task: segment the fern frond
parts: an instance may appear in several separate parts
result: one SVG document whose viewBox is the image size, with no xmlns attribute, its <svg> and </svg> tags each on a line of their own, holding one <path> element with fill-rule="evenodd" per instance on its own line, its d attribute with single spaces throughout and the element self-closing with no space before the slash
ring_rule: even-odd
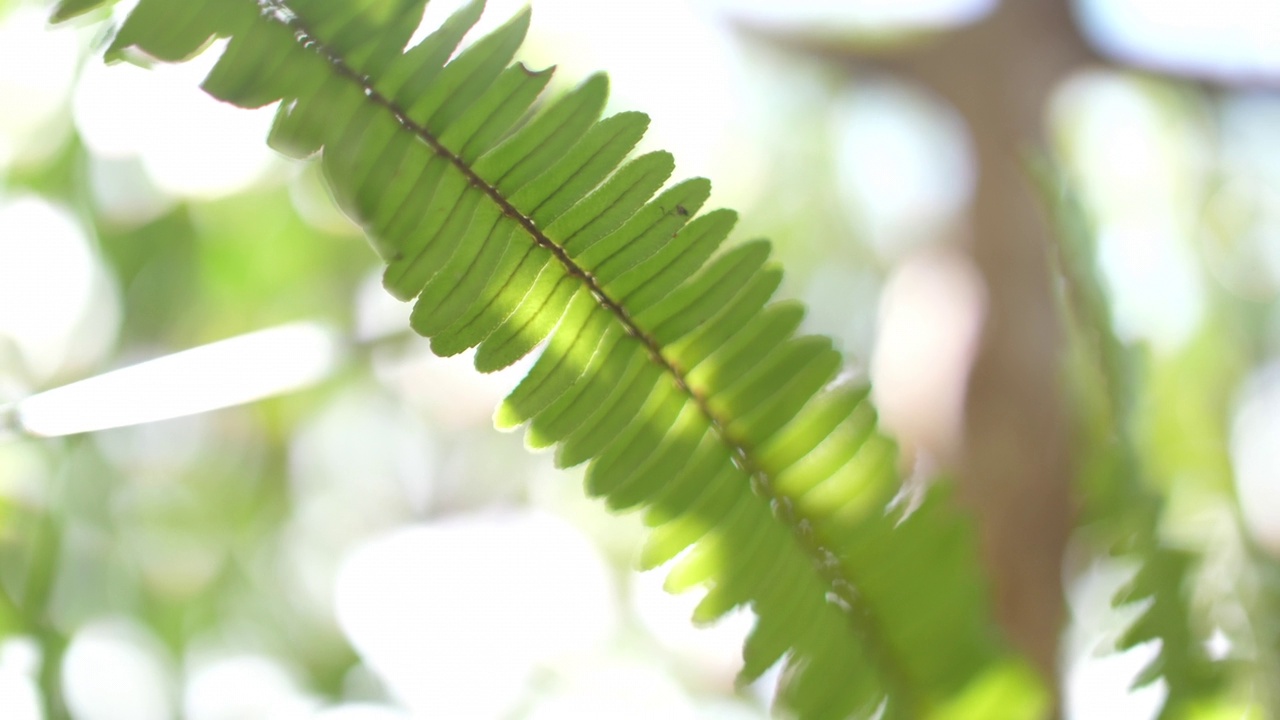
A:
<svg viewBox="0 0 1280 720">
<path fill-rule="evenodd" d="M 699 585 L 709 589 L 694 618 L 705 623 L 747 604 L 759 619 L 744 648 L 744 680 L 756 678 L 785 655 L 788 664 L 781 699 L 802 718 L 870 717 L 882 705 L 888 718 L 922 718 L 951 701 L 1000 656 L 984 607 L 970 537 L 937 489 L 912 514 L 890 509 L 898 490 L 895 445 L 878 432 L 864 386 L 832 384 L 844 363 L 828 338 L 796 335 L 803 308 L 792 302 L 770 302 L 782 279 L 765 240 L 722 248 L 737 218 L 727 210 L 699 214 L 711 191 L 707 180 L 695 179 L 664 187 L 674 166 L 668 153 L 653 153 L 627 160 L 649 121 L 637 112 L 602 118 L 608 82 L 598 75 L 545 105 L 537 101 L 551 73 L 512 62 L 530 21 L 527 10 L 458 53 L 459 42 L 481 15 L 482 2 L 470 2 L 418 45 L 405 49 L 426 0 L 142 0 L 119 31 L 108 57 L 139 51 L 167 61 L 189 58 L 217 35 L 230 41 L 203 86 L 214 97 L 249 108 L 279 102 L 270 144 L 300 159 L 322 150 L 322 164 L 340 206 L 363 225 L 387 267 L 383 283 L 395 297 L 415 301 L 411 323 L 441 355 L 476 347 L 475 366 L 484 373 L 508 366 L 546 342 L 533 368 L 497 411 L 499 427 L 527 425 L 529 445 L 556 446 L 559 466 L 587 463 L 586 490 L 615 509 L 642 508 L 653 531 L 642 553 L 646 567 L 677 559 L 666 584 L 673 592 Z"/>
<path fill-rule="evenodd" d="M 58 23 L 63 22 L 91 12 L 95 10 L 113 5 L 118 0 L 60 0 L 51 18 L 51 22 Z"/>
<path fill-rule="evenodd" d="M 1086 461 L 1081 486 L 1086 519 L 1114 556 L 1139 563 L 1138 572 L 1111 600 L 1116 607 L 1146 603 L 1146 608 L 1116 643 L 1119 651 L 1158 639 L 1159 651 L 1133 682 L 1138 688 L 1164 678 L 1168 691 L 1160 718 L 1181 718 L 1225 685 L 1226 663 L 1212 661 L 1206 648 L 1208 637 L 1196 627 L 1190 594 L 1195 558 L 1189 553 L 1168 545 L 1160 535 L 1164 499 L 1147 486 L 1130 428 L 1135 392 L 1133 374 L 1138 361 L 1120 341 L 1113 326 L 1097 264 L 1094 234 L 1087 216 L 1068 179 L 1046 160 L 1033 169 L 1059 232 L 1057 263 L 1066 281 L 1064 301 L 1087 367 L 1099 389 L 1102 407 L 1089 419 L 1099 437 L 1086 444 L 1098 457 Z"/>
</svg>

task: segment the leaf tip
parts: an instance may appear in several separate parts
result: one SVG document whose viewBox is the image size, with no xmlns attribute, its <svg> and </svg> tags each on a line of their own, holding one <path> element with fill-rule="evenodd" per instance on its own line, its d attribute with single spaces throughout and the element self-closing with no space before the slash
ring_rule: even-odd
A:
<svg viewBox="0 0 1280 720">
<path fill-rule="evenodd" d="M 494 412 L 493 423 L 495 428 L 502 431 L 512 431 L 519 427 L 525 420 L 508 401 L 503 401 Z"/>
</svg>

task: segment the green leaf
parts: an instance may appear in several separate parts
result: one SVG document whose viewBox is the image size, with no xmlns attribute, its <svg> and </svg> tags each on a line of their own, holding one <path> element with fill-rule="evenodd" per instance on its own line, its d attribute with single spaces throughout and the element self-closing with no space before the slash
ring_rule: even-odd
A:
<svg viewBox="0 0 1280 720">
<path fill-rule="evenodd" d="M 51 17 L 51 22 L 60 23 L 99 9 L 111 7 L 118 0 L 60 0 L 57 5 Z"/>
<path fill-rule="evenodd" d="M 640 508 L 652 532 L 640 555 L 646 568 L 676 560 L 666 582 L 671 589 L 707 588 L 693 619 L 706 623 L 737 607 L 749 606 L 759 619 L 744 649 L 744 680 L 785 658 L 780 701 L 800 719 L 869 714 L 884 702 L 887 718 L 921 717 L 966 693 L 966 685 L 1002 659 L 983 604 L 971 541 L 934 491 L 913 515 L 891 509 L 899 490 L 896 446 L 878 431 L 865 387 L 827 387 L 845 363 L 827 337 L 795 337 L 804 309 L 792 300 L 769 304 L 783 279 L 766 241 L 731 242 L 736 213 L 704 208 L 711 184 L 702 178 L 668 184 L 675 161 L 662 151 L 627 160 L 648 127 L 648 117 L 632 111 L 603 118 L 609 82 L 600 74 L 549 100 L 540 98 L 552 74 L 513 63 L 531 20 L 528 9 L 457 52 L 484 8 L 469 2 L 415 46 L 405 49 L 425 5 L 415 0 L 140 0 L 107 54 L 114 58 L 135 50 L 159 59 L 188 58 L 216 37 L 228 37 L 228 48 L 203 84 L 212 95 L 247 108 L 280 102 L 268 143 L 299 159 L 318 153 L 336 202 L 365 229 L 385 264 L 384 287 L 398 299 L 415 301 L 409 324 L 443 356 L 474 348 L 477 371 L 504 369 L 542 346 L 541 355 L 494 416 L 499 428 L 528 424 L 527 444 L 555 447 L 558 466 L 587 463 L 585 490 L 615 509 Z M 90 4 L 63 2 L 57 16 L 87 10 Z"/>
<path fill-rule="evenodd" d="M 558 266 L 548 264 L 526 297 L 504 323 L 478 347 L 475 362 L 476 368 L 482 372 L 491 372 L 508 366 L 521 358 L 539 344 L 555 326 L 560 319 L 571 298 L 580 290 Z"/>
<path fill-rule="evenodd" d="M 466 49 L 444 68 L 427 88 L 408 103 L 403 114 L 432 133 L 443 138 L 460 116 L 487 91 L 491 89 L 523 40 L 529 26 L 530 12 L 527 8 L 501 27 Z M 468 135 L 477 128 L 470 128 Z"/>
</svg>

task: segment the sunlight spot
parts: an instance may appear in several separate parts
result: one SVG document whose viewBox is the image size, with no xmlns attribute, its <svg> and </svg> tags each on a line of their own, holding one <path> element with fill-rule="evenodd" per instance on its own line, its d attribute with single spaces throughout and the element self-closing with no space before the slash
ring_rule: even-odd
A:
<svg viewBox="0 0 1280 720">
<path fill-rule="evenodd" d="M 66 370 L 94 364 L 114 340 L 119 311 L 114 283 L 98 260 L 83 230 L 66 211 L 39 198 L 27 196 L 0 203 L 0 343 L 6 338 L 15 344 L 31 380 L 40 382 Z"/>
<path fill-rule="evenodd" d="M 117 428 L 96 433 L 92 439 L 104 457 L 129 478 L 131 484 L 172 484 L 215 451 L 215 427 L 208 416 L 194 415 L 162 422 Z"/>
<path fill-rule="evenodd" d="M 1280 557 L 1280 362 L 1274 362 L 1259 370 L 1245 382 L 1232 425 L 1231 440 L 1231 455 L 1240 510 L 1254 539 L 1271 554 Z"/>
<path fill-rule="evenodd" d="M 1209 638 L 1205 641 L 1205 649 L 1208 657 L 1215 662 L 1219 662 L 1225 660 L 1230 656 L 1234 649 L 1234 644 L 1224 631 L 1219 627 L 1215 627 Z"/>
<path fill-rule="evenodd" d="M 225 569 L 229 554 L 226 548 L 186 529 L 178 531 L 154 527 L 139 523 L 124 535 L 128 542 L 120 549 L 131 554 L 143 581 L 154 597 L 175 601 L 196 601 L 198 595 L 211 587 Z M 179 481 L 187 479 L 183 476 L 176 476 Z"/>
<path fill-rule="evenodd" d="M 1199 190 L 1202 143 L 1172 109 L 1162 105 L 1148 88 L 1116 73 L 1088 72 L 1075 76 L 1056 93 L 1050 110 L 1065 147 L 1067 160 L 1077 178 L 1090 212 L 1096 216 L 1098 259 L 1110 297 L 1118 334 L 1126 341 L 1148 341 L 1160 352 L 1173 352 L 1192 337 L 1206 313 L 1205 283 L 1192 243 L 1197 208 L 1203 200 Z"/>
<path fill-rule="evenodd" d="M 481 18 L 469 32 L 460 45 L 459 51 L 473 42 L 493 31 L 512 17 L 529 3 L 520 0 L 486 0 Z M 415 45 L 429 34 L 439 28 L 445 20 L 467 4 L 470 0 L 431 0 L 427 5 L 422 22 L 416 33 L 411 37 L 410 45 Z M 535 17 L 540 10 L 540 4 L 534 13 Z"/>
<path fill-rule="evenodd" d="M 435 454 L 429 430 L 399 402 L 382 392 L 352 388 L 336 396 L 322 409 L 313 413 L 297 430 L 290 447 L 289 458 L 291 487 L 298 503 L 330 497 L 354 511 L 360 510 L 379 517 L 398 516 L 397 509 L 425 512 L 431 499 L 432 487 L 431 477 Z"/>
<path fill-rule="evenodd" d="M 838 33 L 842 31 L 947 26 L 971 21 L 990 11 L 996 5 L 996 0 L 790 0 L 784 3 L 773 0 L 700 0 L 705 3 L 734 17 L 817 32 Z"/>
<path fill-rule="evenodd" d="M 673 152 L 677 168 L 672 178 L 698 176 L 717 177 L 710 203 L 733 206 L 755 196 L 764 174 L 762 153 L 754 148 L 743 97 L 744 72 L 736 64 L 735 39 L 700 7 L 685 0 L 654 0 L 644 3 L 604 3 L 593 0 L 539 0 L 534 6 L 528 40 L 517 57 L 538 69 L 556 66 L 551 93 L 560 93 L 598 71 L 609 73 L 611 90 L 607 112 L 641 110 L 653 121 L 638 151 L 665 149 Z M 476 28 L 467 36 L 469 41 L 498 26 L 527 4 L 524 0 L 491 0 Z M 446 0 L 430 3 L 417 38 L 438 27 L 464 0 Z"/>
<path fill-rule="evenodd" d="M 40 647 L 32 638 L 12 636 L 0 642 L 0 716 L 6 720 L 43 720 L 44 714 L 36 678 L 40 672 L 41 656 Z"/>
<path fill-rule="evenodd" d="M 9 668 L 0 665 L 0 716 L 8 720 L 42 720 L 44 716 L 39 691 L 35 681 L 31 676 L 16 672 Z"/>
<path fill-rule="evenodd" d="M 68 135 L 68 128 L 62 116 L 79 61 L 79 42 L 75 33 L 66 29 L 52 30 L 47 27 L 45 10 L 33 4 L 18 7 L 0 19 L 0 67 L 6 68 L 0 75 L 0 152 L 0 169 L 13 160 L 23 164 L 43 160 L 59 147 Z"/>
<path fill-rule="evenodd" d="M 825 257 L 811 272 L 801 297 L 808 308 L 802 324 L 803 332 L 830 335 L 846 356 L 846 362 L 852 364 L 860 371 L 865 371 L 866 359 L 873 355 L 878 309 L 882 299 L 883 279 L 878 271 L 867 264 Z"/>
<path fill-rule="evenodd" d="M 770 708 L 775 702 L 784 677 L 786 676 L 788 668 L 787 656 L 785 655 L 779 659 L 746 689 L 749 696 L 753 699 L 763 708 Z M 766 718 L 770 714 L 765 712 Z"/>
<path fill-rule="evenodd" d="M 1156 64 L 1174 71 L 1208 73 L 1216 75 L 1255 77 L 1280 74 L 1280 15 L 1273 0 L 1218 0 L 1210 6 L 1201 0 L 1081 0 L 1080 5 L 1082 22 L 1089 32 L 1091 39 L 1114 57 L 1131 62 Z"/>
<path fill-rule="evenodd" d="M 568 686 L 539 699 L 532 710 L 525 716 L 530 720 L 596 720 L 603 717 L 612 720 L 694 720 L 703 716 L 697 712 L 686 692 L 669 676 L 648 665 L 614 661 L 595 667 L 573 677 Z"/>
<path fill-rule="evenodd" d="M 156 187 L 137 158 L 113 158 L 91 155 L 87 158 L 88 172 L 88 184 L 101 221 L 119 228 L 136 228 L 155 220 L 171 210 L 174 204 L 173 199 Z"/>
<path fill-rule="evenodd" d="M 398 300 L 385 289 L 382 282 L 383 270 L 379 269 L 366 276 L 357 289 L 355 300 L 355 336 L 358 341 L 367 342 L 394 335 L 406 333 L 409 328 L 413 303 Z"/>
<path fill-rule="evenodd" d="M 513 512 L 460 517 L 402 529 L 368 542 L 346 556 L 335 589 L 338 622 L 356 649 L 397 698 L 415 713 L 430 717 L 498 717 L 513 710 L 537 668 L 592 651 L 612 635 L 617 623 L 611 573 L 589 541 L 565 522 L 546 514 Z"/>
<path fill-rule="evenodd" d="M 374 388 L 348 388 L 299 426 L 289 446 L 289 478 L 294 507 L 285 529 L 284 560 L 299 592 L 299 604 L 327 618 L 333 614 L 333 584 L 343 554 L 359 541 L 429 511 L 435 488 L 435 452 L 431 430 L 408 407 Z"/>
<path fill-rule="evenodd" d="M 1231 94 L 1222 100 L 1217 123 L 1216 138 L 1221 150 L 1219 171 L 1223 180 L 1211 195 L 1205 221 L 1206 239 L 1204 246 L 1207 267 L 1229 290 L 1249 300 L 1262 301 L 1272 299 L 1280 288 L 1280 173 L 1280 138 L 1274 130 L 1280 126 L 1280 96 L 1273 92 L 1257 91 Z"/>
<path fill-rule="evenodd" d="M 1129 689 L 1137 675 L 1156 655 L 1160 647 L 1160 641 L 1148 642 L 1118 653 L 1113 647 L 1119 636 L 1140 617 L 1150 603 L 1143 601 L 1113 607 L 1113 599 L 1118 591 L 1131 580 L 1137 570 L 1135 563 L 1099 557 L 1072 581 L 1067 593 L 1071 614 L 1071 621 L 1063 641 L 1064 653 L 1062 665 L 1065 669 L 1063 681 L 1066 720 L 1148 720 L 1157 716 L 1168 693 L 1163 679 L 1137 689 Z"/>
<path fill-rule="evenodd" d="M 35 443 L 10 443 L 0 442 L 0 504 L 7 505 L 11 503 L 32 508 L 43 508 L 48 501 L 50 492 L 50 477 L 53 469 L 50 456 L 44 452 L 47 448 L 38 447 Z"/>
<path fill-rule="evenodd" d="M 886 428 L 912 446 L 926 451 L 937 460 L 954 458 L 963 437 L 963 409 L 968 378 L 977 350 L 985 309 L 985 289 L 981 276 L 967 256 L 955 251 L 925 251 L 903 261 L 887 283 L 882 300 L 879 329 L 870 370 L 875 401 Z"/>
<path fill-rule="evenodd" d="M 32 677 L 38 675 L 43 659 L 43 654 L 39 645 L 34 638 L 22 636 L 9 636 L 0 642 L 0 667 L 5 669 Z"/>
<path fill-rule="evenodd" d="M 543 64 L 557 64 L 562 79 L 578 79 L 597 71 L 608 71 L 611 83 L 610 110 L 643 110 L 651 119 L 651 126 L 638 151 L 669 150 L 677 162 L 673 178 L 700 176 L 717 178 L 708 207 L 742 205 L 757 193 L 765 172 L 763 151 L 756 148 L 748 118 L 744 88 L 749 79 L 735 50 L 736 37 L 706 13 L 686 0 L 656 0 L 644 3 L 602 3 L 591 0 L 551 0 L 538 5 L 527 53 Z"/>
<path fill-rule="evenodd" d="M 759 704 L 753 704 L 747 701 L 723 699 L 699 699 L 697 713 L 697 717 L 701 720 L 769 720 L 773 716 L 767 709 L 771 701 L 772 693 Z M 769 685 L 770 693 L 774 685 Z"/>
<path fill-rule="evenodd" d="M 288 191 L 293 207 L 303 221 L 312 228 L 327 233 L 341 235 L 361 236 L 362 232 L 361 227 L 338 208 L 324 179 L 321 163 L 297 163 L 290 166 L 290 179 L 288 183 Z M 406 319 L 401 329 L 408 325 L 406 312 Z"/>
<path fill-rule="evenodd" d="M 881 83 L 862 87 L 844 94 L 835 105 L 831 119 L 840 189 L 851 202 L 846 203 L 855 225 L 861 228 L 867 241 L 886 259 L 895 259 L 919 245 L 938 241 L 969 204 L 975 181 L 975 169 L 963 120 L 936 98 L 904 85 Z"/>
<path fill-rule="evenodd" d="M 1082 188 L 1095 210 L 1110 216 L 1146 215 L 1167 210 L 1177 195 L 1194 185 L 1198 147 L 1187 126 L 1171 107 L 1153 91 L 1153 87 L 1118 72 L 1088 71 L 1073 75 L 1055 91 L 1048 110 L 1052 123 L 1064 139 L 1067 160 L 1080 178 Z"/>
<path fill-rule="evenodd" d="M 374 370 L 377 378 L 415 407 L 428 414 L 436 425 L 447 428 L 492 427 L 494 409 L 521 381 L 538 357 L 536 350 L 507 368 L 493 373 L 477 373 L 474 367 L 474 349 L 449 357 L 439 357 L 433 354 L 425 343 L 414 343 L 402 351 L 377 355 L 374 359 Z"/>
<path fill-rule="evenodd" d="M 664 567 L 631 575 L 630 585 L 631 603 L 641 623 L 663 647 L 673 654 L 680 664 L 681 672 L 691 674 L 707 685 L 730 689 L 743 664 L 742 649 L 746 638 L 754 625 L 755 615 L 744 607 L 737 608 L 710 626 L 697 626 L 691 622 L 694 610 L 706 594 L 706 589 L 701 587 L 678 595 L 670 594 L 663 589 L 664 578 L 674 562 Z"/>
<path fill-rule="evenodd" d="M 311 716 L 309 720 L 415 720 L 412 716 L 402 710 L 388 706 L 362 703 L 338 706 L 324 709 Z"/>
<path fill-rule="evenodd" d="M 318 323 L 295 323 L 227 339 L 114 371 L 32 396 L 17 404 L 22 426 L 35 435 L 58 436 L 155 421 L 233 406 L 305 387 L 327 377 L 337 363 L 340 342 L 334 331 Z"/>
<path fill-rule="evenodd" d="M 190 62 L 176 65 L 159 64 L 148 70 L 124 62 L 109 66 L 97 60 L 87 63 L 73 98 L 73 114 L 79 132 L 92 153 L 110 159 L 137 157 L 158 189 L 179 197 L 214 198 L 234 194 L 257 182 L 272 165 L 273 154 L 264 141 L 275 111 L 270 107 L 247 111 L 215 100 L 198 87 L 226 44 L 221 41 Z"/>
<path fill-rule="evenodd" d="M 1168 694 L 1167 686 L 1163 678 L 1138 689 L 1130 690 L 1130 686 L 1141 670 L 1155 658 L 1160 646 L 1159 641 L 1151 641 L 1119 653 L 1103 653 L 1099 650 L 1079 658 L 1069 667 L 1066 690 L 1067 719 L 1072 720 L 1150 720 L 1157 716 Z"/>
<path fill-rule="evenodd" d="M 172 677 L 163 647 L 147 629 L 131 620 L 117 619 L 96 621 L 77 631 L 63 659 L 63 692 L 69 707 L 77 720 L 164 720 L 173 714 Z"/>
<path fill-rule="evenodd" d="M 1280 98 L 1273 92 L 1256 91 L 1243 93 L 1234 93 L 1222 100 L 1220 135 L 1225 163 L 1233 174 L 1243 174 L 1253 181 L 1270 185 L 1273 193 L 1280 193 L 1280 143 L 1275 136 L 1275 129 L 1280 123 Z"/>
<path fill-rule="evenodd" d="M 183 717 L 187 720 L 243 720 L 249 718 L 269 718 L 273 720 L 307 720 L 312 717 L 319 702 L 301 692 L 292 672 L 270 657 L 244 654 L 194 661 L 186 683 L 183 698 Z"/>
<path fill-rule="evenodd" d="M 1162 352 L 1173 352 L 1189 340 L 1205 315 L 1203 281 L 1197 270 L 1194 254 L 1186 244 L 1179 229 L 1168 223 L 1164 227 L 1150 226 L 1102 225 L 1099 234 L 1099 258 L 1110 292 L 1117 334 L 1126 341 L 1145 340 Z"/>
<path fill-rule="evenodd" d="M 602 3 L 591 0 L 555 0 L 538 4 L 536 32 L 531 37 L 530 52 L 545 54 L 545 63 L 556 62 L 571 77 L 582 77 L 598 69 L 610 73 L 612 109 L 640 109 L 652 117 L 652 128 L 643 145 L 645 149 L 667 148 L 674 154 L 677 166 L 674 177 L 713 174 L 714 161 L 733 148 L 740 157 L 744 152 L 733 140 L 738 131 L 743 103 L 730 60 L 728 36 L 682 0 L 655 0 L 644 3 Z"/>
</svg>

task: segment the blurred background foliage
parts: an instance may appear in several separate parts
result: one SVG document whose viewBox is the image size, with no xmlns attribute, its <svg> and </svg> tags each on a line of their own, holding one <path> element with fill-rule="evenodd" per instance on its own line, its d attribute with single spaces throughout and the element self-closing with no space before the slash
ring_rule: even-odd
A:
<svg viewBox="0 0 1280 720">
<path fill-rule="evenodd" d="M 37 437 L 13 423 L 0 441 L 0 717 L 99 720 L 278 718 L 764 718 L 774 677 L 746 689 L 733 686 L 749 614 L 698 630 L 686 621 L 697 598 L 665 596 L 659 575 L 632 573 L 640 523 L 584 501 L 577 480 L 490 427 L 490 412 L 521 371 L 479 377 L 464 358 L 437 359 L 405 331 L 407 310 L 381 293 L 376 256 L 331 203 L 314 166 L 284 164 L 262 144 L 270 115 L 222 107 L 195 87 L 221 45 L 184 67 L 103 66 L 99 54 L 109 22 L 48 28 L 48 6 L 35 0 L 0 0 L 0 404 L 126 364 L 286 322 L 319 322 L 346 337 L 341 361 L 314 387 L 258 403 L 179 419 L 65 437 Z M 1082 527 L 1070 544 L 1065 578 L 1070 612 L 1060 661 L 1067 718 L 1152 718 L 1168 693 L 1160 681 L 1129 693 L 1128 685 L 1157 648 L 1119 640 L 1139 609 L 1109 602 L 1139 568 L 1115 547 L 1146 522 L 1186 566 L 1193 625 L 1226 669 L 1195 718 L 1280 717 L 1280 84 L 1280 16 L 1271 2 L 1077 2 L 1087 35 L 1104 54 L 1045 88 L 1043 160 L 1051 158 L 1041 197 L 1056 219 L 1062 287 L 1073 321 L 1066 377 L 1075 425 L 1072 444 Z M 883 419 L 908 449 L 908 474 L 948 467 L 961 437 L 961 405 L 985 301 L 964 219 L 981 171 L 965 118 L 929 88 L 877 67 L 883 47 L 916 48 L 992 11 L 980 0 L 592 3 L 538 0 L 527 60 L 557 65 L 561 87 L 601 67 L 612 73 L 615 109 L 641 108 L 655 117 L 649 145 L 674 150 L 682 173 L 716 179 L 715 202 L 743 210 L 744 236 L 769 235 L 789 271 L 784 292 L 809 303 L 808 329 L 830 334 L 873 379 Z M 517 5 L 491 2 L 487 28 Z M 427 25 L 456 3 L 433 2 Z"/>
</svg>

